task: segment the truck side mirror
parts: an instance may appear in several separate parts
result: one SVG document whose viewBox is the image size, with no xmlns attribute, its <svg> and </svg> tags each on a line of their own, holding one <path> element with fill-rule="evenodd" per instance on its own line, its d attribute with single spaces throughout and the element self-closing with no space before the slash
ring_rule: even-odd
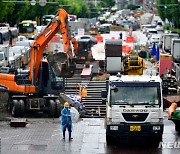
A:
<svg viewBox="0 0 180 154">
<path fill-rule="evenodd" d="M 106 98 L 107 96 L 107 91 L 106 90 L 102 90 L 101 92 L 101 96 L 102 98 Z"/>
</svg>

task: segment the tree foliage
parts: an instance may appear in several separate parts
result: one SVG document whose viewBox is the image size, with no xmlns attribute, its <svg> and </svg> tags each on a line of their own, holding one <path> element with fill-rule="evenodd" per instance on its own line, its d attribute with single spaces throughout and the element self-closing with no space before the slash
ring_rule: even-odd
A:
<svg viewBox="0 0 180 154">
<path fill-rule="evenodd" d="M 103 0 L 100 2 L 100 6 L 103 7 L 111 7 L 115 5 L 115 0 Z"/>
<path fill-rule="evenodd" d="M 162 20 L 163 20 L 164 22 L 167 17 L 168 21 L 173 23 L 175 28 L 180 28 L 180 5 L 178 4 L 178 0 L 158 0 L 157 3 L 158 12 Z M 174 5 L 175 4 L 177 5 Z M 164 7 L 165 6 L 167 7 Z"/>
<path fill-rule="evenodd" d="M 14 8 L 14 4 L 12 3 L 4 3 L 3 0 L 0 0 L 0 11 L 1 9 L 0 14 L 0 21 L 4 21 L 6 17 L 8 14 L 13 12 Z"/>
<path fill-rule="evenodd" d="M 85 18 L 92 17 L 94 12 L 98 12 L 98 7 L 102 7 L 99 4 L 97 8 L 92 4 L 88 4 L 83 0 L 48 0 L 48 2 L 58 2 L 59 4 L 59 6 L 51 6 L 49 5 L 41 6 L 37 3 L 33 7 L 30 3 L 30 0 L 20 0 L 28 2 L 25 5 L 25 6 L 16 5 L 16 3 L 4 3 L 3 0 L 0 0 L 0 10 L 1 8 L 0 15 L 0 22 L 8 22 L 12 27 L 14 24 L 18 24 L 20 21 L 25 20 L 30 20 L 41 19 L 43 15 L 50 14 L 56 14 L 56 13 L 59 8 L 63 8 L 64 9 L 70 14 L 78 15 L 76 16 L 78 17 Z M 103 5 L 103 6 L 112 5 L 114 0 L 104 0 Z M 38 2 L 38 0 L 35 1 Z M 14 1 L 16 0 L 12 0 Z"/>
<path fill-rule="evenodd" d="M 136 5 L 130 4 L 128 6 L 127 4 L 127 9 L 134 10 L 136 9 Z"/>
</svg>

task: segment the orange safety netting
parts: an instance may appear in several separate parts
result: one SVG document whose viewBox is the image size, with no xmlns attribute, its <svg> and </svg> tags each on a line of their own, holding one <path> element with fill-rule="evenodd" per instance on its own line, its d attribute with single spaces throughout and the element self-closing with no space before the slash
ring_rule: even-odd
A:
<svg viewBox="0 0 180 154">
<path fill-rule="evenodd" d="M 122 45 L 122 52 L 126 53 L 127 54 L 131 51 L 131 47 L 127 45 Z"/>
<path fill-rule="evenodd" d="M 101 36 L 96 36 L 97 43 L 98 42 L 103 42 L 103 37 Z"/>
<path fill-rule="evenodd" d="M 126 39 L 126 43 L 130 43 L 135 41 L 135 40 L 134 36 L 127 36 Z"/>
</svg>

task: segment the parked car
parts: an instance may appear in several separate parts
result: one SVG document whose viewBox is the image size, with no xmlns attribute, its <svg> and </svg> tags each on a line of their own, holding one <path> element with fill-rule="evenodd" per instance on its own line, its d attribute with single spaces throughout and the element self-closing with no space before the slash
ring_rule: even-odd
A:
<svg viewBox="0 0 180 154">
<path fill-rule="evenodd" d="M 14 46 L 10 48 L 9 51 L 9 63 L 11 67 L 17 69 L 21 67 L 21 55 L 24 54 L 24 63 L 27 64 L 28 64 L 29 58 L 29 56 L 30 48 L 27 48 L 23 46 Z"/>
<path fill-rule="evenodd" d="M 110 33 L 110 28 L 111 24 L 103 24 L 99 26 L 98 27 L 98 32 L 101 33 Z"/>
<path fill-rule="evenodd" d="M 157 30 L 154 28 L 151 28 L 147 29 L 146 35 L 148 38 L 149 40 L 153 34 L 158 34 Z"/>
<path fill-rule="evenodd" d="M 150 39 L 150 41 L 151 45 L 153 43 L 159 44 L 160 45 L 162 41 L 162 35 L 157 34 L 153 34 Z"/>
<path fill-rule="evenodd" d="M 47 27 L 45 26 L 38 26 L 36 27 L 38 35 Z"/>
<path fill-rule="evenodd" d="M 157 31 L 163 31 L 163 26 L 159 25 L 157 25 L 156 28 Z"/>
</svg>

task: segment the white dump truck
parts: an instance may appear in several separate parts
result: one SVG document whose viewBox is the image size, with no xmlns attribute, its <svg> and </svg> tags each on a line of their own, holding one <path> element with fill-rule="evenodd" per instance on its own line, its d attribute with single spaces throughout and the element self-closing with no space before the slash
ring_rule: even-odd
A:
<svg viewBox="0 0 180 154">
<path fill-rule="evenodd" d="M 173 61 L 180 63 L 180 39 L 172 39 L 171 48 L 171 53 L 173 57 Z"/>
<path fill-rule="evenodd" d="M 179 35 L 178 34 L 170 33 L 168 34 L 164 34 L 163 37 L 163 50 L 170 53 L 171 51 L 171 47 L 172 39 L 178 39 L 179 37 Z"/>
<path fill-rule="evenodd" d="M 103 103 L 106 103 L 106 115 L 105 119 L 106 133 L 106 138 L 107 144 L 113 143 L 118 137 L 119 141 L 125 137 L 146 137 L 154 142 L 158 143 L 161 141 L 164 127 L 163 120 L 163 104 L 162 91 L 161 78 L 158 76 L 133 75 L 132 75 L 119 75 L 119 74 L 115 76 L 111 76 L 107 82 L 106 91 L 102 91 Z"/>
</svg>

